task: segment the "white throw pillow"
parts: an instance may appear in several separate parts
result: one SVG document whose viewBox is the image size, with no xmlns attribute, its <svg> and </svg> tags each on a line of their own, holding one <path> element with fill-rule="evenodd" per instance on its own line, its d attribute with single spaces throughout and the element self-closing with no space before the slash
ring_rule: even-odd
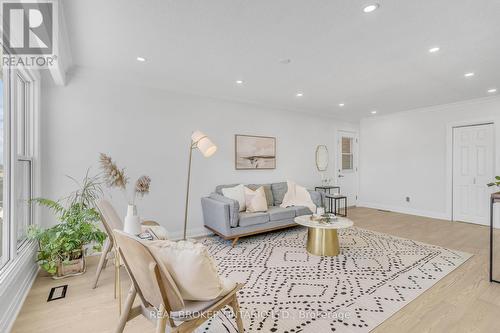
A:
<svg viewBox="0 0 500 333">
<path fill-rule="evenodd" d="M 284 208 L 294 206 L 305 206 L 309 208 L 313 214 L 316 210 L 316 206 L 313 202 L 309 193 L 306 188 L 302 187 L 291 181 L 287 181 L 287 185 L 288 189 L 286 193 L 280 206 Z"/>
<path fill-rule="evenodd" d="M 234 187 L 224 188 L 222 189 L 222 193 L 224 196 L 237 201 L 239 202 L 239 211 L 245 211 L 246 209 L 244 185 L 241 184 Z"/>
<path fill-rule="evenodd" d="M 157 260 L 161 260 L 177 285 L 181 295 L 184 300 L 204 301 L 212 300 L 218 297 L 223 296 L 230 292 L 237 284 L 229 279 L 227 279 L 219 276 L 215 262 L 208 252 L 206 247 L 202 244 L 189 241 L 181 241 L 175 242 L 164 240 L 145 243 Z"/>
<path fill-rule="evenodd" d="M 246 208 L 246 212 L 266 212 L 268 208 L 265 193 L 264 187 L 262 186 L 254 191 L 248 188 L 249 187 L 244 187 L 245 199 Z"/>
</svg>

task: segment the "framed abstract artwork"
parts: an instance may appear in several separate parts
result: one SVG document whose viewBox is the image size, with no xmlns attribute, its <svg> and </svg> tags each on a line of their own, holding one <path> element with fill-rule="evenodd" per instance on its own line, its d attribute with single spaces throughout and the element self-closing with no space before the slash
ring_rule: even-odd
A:
<svg viewBox="0 0 500 333">
<path fill-rule="evenodd" d="M 276 169 L 276 138 L 274 137 L 255 136 L 245 135 L 235 135 L 235 169 L 240 170 L 263 169 Z"/>
</svg>

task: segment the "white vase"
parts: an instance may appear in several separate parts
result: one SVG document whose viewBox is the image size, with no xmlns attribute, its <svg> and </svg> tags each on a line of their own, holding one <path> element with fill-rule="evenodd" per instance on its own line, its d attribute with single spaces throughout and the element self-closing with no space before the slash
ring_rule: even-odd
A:
<svg viewBox="0 0 500 333">
<path fill-rule="evenodd" d="M 127 214 L 124 221 L 124 232 L 134 235 L 137 235 L 141 233 L 141 228 L 140 219 L 138 215 L 137 214 L 137 210 L 135 205 L 131 205 L 129 204 L 127 208 Z"/>
</svg>

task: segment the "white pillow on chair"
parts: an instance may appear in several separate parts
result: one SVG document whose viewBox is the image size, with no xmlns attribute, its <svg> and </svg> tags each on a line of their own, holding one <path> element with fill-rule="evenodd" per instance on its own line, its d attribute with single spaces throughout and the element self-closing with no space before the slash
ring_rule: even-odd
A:
<svg viewBox="0 0 500 333">
<path fill-rule="evenodd" d="M 189 241 L 180 241 L 176 242 L 165 240 L 153 241 L 145 243 L 157 260 L 161 260 L 174 280 L 184 300 L 203 301 L 208 301 L 227 294 L 236 287 L 236 283 L 228 279 L 219 276 L 215 262 L 208 252 L 206 247 L 202 244 Z"/>
</svg>

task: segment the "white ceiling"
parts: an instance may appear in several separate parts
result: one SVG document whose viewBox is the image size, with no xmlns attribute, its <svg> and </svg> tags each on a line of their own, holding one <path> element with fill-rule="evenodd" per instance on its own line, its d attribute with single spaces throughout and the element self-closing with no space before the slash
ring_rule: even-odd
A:
<svg viewBox="0 0 500 333">
<path fill-rule="evenodd" d="M 500 92 L 500 0 L 374 0 L 381 4 L 378 10 L 369 14 L 363 13 L 362 8 L 372 1 L 346 0 L 178 0 L 133 0 L 73 0 L 63 2 L 74 63 L 78 66 L 93 68 L 114 75 L 133 76 L 139 83 L 153 85 L 160 88 L 287 109 L 326 115 L 348 120 L 356 120 L 370 115 L 370 111 L 377 110 L 381 114 L 487 96 L 488 88 L 497 87 Z M 428 48 L 439 45 L 440 52 L 430 55 Z M 472 71 L 477 74 L 471 78 L 464 78 L 464 73 Z M 279 60 L 291 58 L 291 64 L 283 65 Z M 135 60 L 140 55 L 148 60 L 142 63 Z M 305 94 L 301 99 L 294 96 L 299 90 Z M 237 79 L 245 80 L 242 86 L 234 84 Z M 343 109 L 337 105 L 345 102 Z"/>
</svg>

